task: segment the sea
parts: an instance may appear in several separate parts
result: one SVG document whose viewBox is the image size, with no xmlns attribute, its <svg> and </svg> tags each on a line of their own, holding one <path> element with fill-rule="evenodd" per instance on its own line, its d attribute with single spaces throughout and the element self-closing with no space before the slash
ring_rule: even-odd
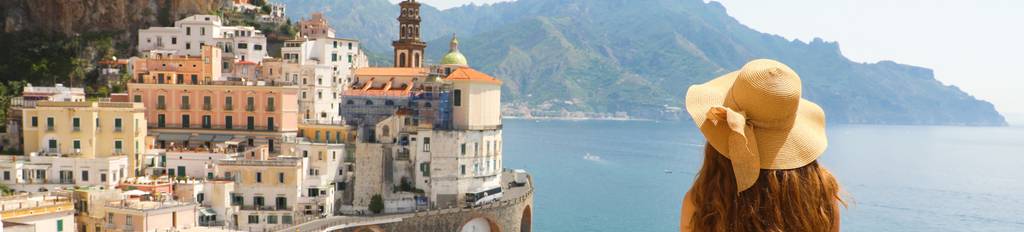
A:
<svg viewBox="0 0 1024 232">
<path fill-rule="evenodd" d="M 819 161 L 838 177 L 850 205 L 841 212 L 842 231 L 1024 231 L 1024 127 L 887 126 L 831 124 L 827 127 L 829 146 Z M 528 120 L 521 119 L 504 119 L 504 164 L 505 168 L 526 169 L 533 175 L 536 186 L 533 213 L 533 230 L 547 232 L 592 231 L 678 231 L 681 203 L 684 194 L 691 185 L 703 159 L 702 148 L 705 142 L 693 124 L 686 122 Z"/>
</svg>

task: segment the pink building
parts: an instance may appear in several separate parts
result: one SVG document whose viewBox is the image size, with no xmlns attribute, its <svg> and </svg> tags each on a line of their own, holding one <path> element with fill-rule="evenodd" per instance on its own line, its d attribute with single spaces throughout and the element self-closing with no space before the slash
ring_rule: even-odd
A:
<svg viewBox="0 0 1024 232">
<path fill-rule="evenodd" d="M 182 84 L 166 83 L 162 84 L 142 83 L 129 83 L 128 90 L 133 102 L 142 102 L 146 109 L 146 117 L 149 122 L 150 134 L 156 136 L 156 147 L 163 148 L 173 145 L 204 144 L 229 141 L 234 141 L 251 146 L 267 144 L 273 152 L 285 138 L 294 137 L 297 131 L 297 99 L 298 87 L 269 85 L 261 82 L 215 81 L 208 84 Z"/>
</svg>

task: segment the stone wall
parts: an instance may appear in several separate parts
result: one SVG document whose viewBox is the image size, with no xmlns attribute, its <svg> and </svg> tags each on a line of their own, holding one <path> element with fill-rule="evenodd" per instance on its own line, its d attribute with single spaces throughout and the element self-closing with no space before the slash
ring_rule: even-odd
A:
<svg viewBox="0 0 1024 232">
<path fill-rule="evenodd" d="M 463 208 L 458 208 L 417 213 L 413 217 L 405 218 L 398 222 L 349 228 L 338 230 L 344 232 L 367 232 L 418 231 L 450 231 L 454 232 L 461 231 L 466 224 L 475 219 L 481 218 L 486 220 L 491 227 L 490 232 L 528 232 L 532 230 L 533 199 L 533 191 L 529 189 L 528 193 L 518 198 L 471 209 Z"/>
</svg>

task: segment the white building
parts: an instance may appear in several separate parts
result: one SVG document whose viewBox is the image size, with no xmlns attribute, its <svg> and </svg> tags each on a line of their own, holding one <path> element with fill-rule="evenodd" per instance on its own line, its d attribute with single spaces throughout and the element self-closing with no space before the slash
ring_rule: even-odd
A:
<svg viewBox="0 0 1024 232">
<path fill-rule="evenodd" d="M 75 209 L 72 203 L 71 195 L 66 192 L 60 193 L 28 194 L 4 197 L 0 202 L 0 217 L 5 225 L 0 225 L 2 229 L 9 229 L 12 231 L 42 231 L 65 232 L 76 232 Z"/>
<path fill-rule="evenodd" d="M 115 187 L 120 180 L 127 177 L 129 170 L 127 155 L 89 158 L 64 155 L 42 156 L 33 152 L 26 156 L 0 156 L 0 176 L 0 182 L 16 190 L 29 192 L 44 191 L 51 191 L 57 188 L 67 189 L 77 186 L 94 186 L 109 189 Z"/>
<path fill-rule="evenodd" d="M 299 107 L 302 121 L 313 123 L 335 123 L 340 122 L 341 92 L 350 83 L 354 69 L 368 66 L 366 55 L 359 48 L 359 42 L 355 40 L 334 38 L 304 38 L 287 41 L 282 49 L 283 63 L 281 81 L 295 83 L 300 86 Z"/>
<path fill-rule="evenodd" d="M 173 51 L 180 55 L 199 56 L 201 52 L 201 47 L 205 45 L 214 45 L 222 49 L 224 53 L 222 66 L 226 73 L 230 73 L 233 63 L 246 61 L 260 63 L 267 55 L 267 40 L 261 31 L 249 26 L 224 26 L 221 18 L 215 15 L 193 15 L 175 22 L 174 27 L 153 27 L 139 31 L 139 39 L 137 48 L 140 53 L 146 53 L 153 50 L 166 50 Z"/>
</svg>

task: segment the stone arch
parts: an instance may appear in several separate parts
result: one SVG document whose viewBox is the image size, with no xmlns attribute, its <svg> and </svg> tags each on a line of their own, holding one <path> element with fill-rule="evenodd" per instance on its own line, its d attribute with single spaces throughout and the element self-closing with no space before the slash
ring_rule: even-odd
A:
<svg viewBox="0 0 1024 232">
<path fill-rule="evenodd" d="M 461 227 L 459 231 L 462 232 L 500 232 L 500 228 L 494 220 L 490 218 L 486 217 L 475 217 L 471 219 L 464 222 Z"/>
<path fill-rule="evenodd" d="M 520 232 L 531 232 L 532 230 L 532 210 L 530 205 L 528 205 L 523 209 L 520 225 Z"/>
<path fill-rule="evenodd" d="M 406 54 L 404 53 L 400 53 L 399 56 L 399 62 L 398 60 L 399 66 L 397 67 L 407 67 L 406 64 L 407 63 L 406 58 Z"/>
<path fill-rule="evenodd" d="M 385 230 L 380 227 L 376 225 L 369 225 L 371 226 L 366 226 L 360 227 L 355 229 L 354 232 L 385 232 Z"/>
</svg>

